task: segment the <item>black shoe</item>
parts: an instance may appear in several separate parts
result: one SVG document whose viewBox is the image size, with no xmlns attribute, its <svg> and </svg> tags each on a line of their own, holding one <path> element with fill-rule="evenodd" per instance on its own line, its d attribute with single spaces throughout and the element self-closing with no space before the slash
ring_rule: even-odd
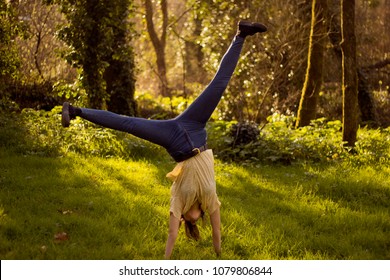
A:
<svg viewBox="0 0 390 280">
<path fill-rule="evenodd" d="M 63 103 L 62 114 L 62 126 L 65 127 L 69 127 L 70 123 L 70 120 L 75 119 L 77 114 L 76 115 L 77 110 L 81 110 L 69 104 L 69 102 L 65 102 Z"/>
<path fill-rule="evenodd" d="M 238 31 L 237 35 L 242 37 L 251 36 L 257 33 L 262 33 L 267 31 L 267 27 L 264 25 L 260 23 L 245 21 L 240 21 L 238 24 Z"/>
<path fill-rule="evenodd" d="M 70 119 L 69 108 L 70 104 L 68 102 L 64 102 L 63 104 L 62 113 L 62 126 L 65 127 L 69 127 L 70 123 Z"/>
</svg>

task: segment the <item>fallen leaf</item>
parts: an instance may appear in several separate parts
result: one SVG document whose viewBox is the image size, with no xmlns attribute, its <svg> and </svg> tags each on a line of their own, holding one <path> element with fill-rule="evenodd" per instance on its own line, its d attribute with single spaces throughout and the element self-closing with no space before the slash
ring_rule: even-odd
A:
<svg viewBox="0 0 390 280">
<path fill-rule="evenodd" d="M 67 233 L 65 232 L 61 232 L 54 235 L 54 237 L 55 241 L 60 242 L 69 240 L 69 237 Z"/>
<path fill-rule="evenodd" d="M 65 210 L 59 209 L 58 212 L 64 215 L 69 215 L 73 213 L 73 211 L 71 210 Z"/>
</svg>

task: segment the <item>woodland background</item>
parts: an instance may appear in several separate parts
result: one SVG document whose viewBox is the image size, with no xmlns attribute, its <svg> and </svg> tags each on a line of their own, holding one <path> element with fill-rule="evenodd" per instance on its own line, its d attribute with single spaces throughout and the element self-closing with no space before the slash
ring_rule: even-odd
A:
<svg viewBox="0 0 390 280">
<path fill-rule="evenodd" d="M 1 0 L 1 87 L 2 107 L 10 107 L 6 100 L 16 102 L 19 108 L 29 107 L 48 110 L 68 99 L 81 105 L 107 109 L 121 113 L 145 117 L 162 118 L 172 117 L 182 111 L 193 98 L 197 96 L 211 79 L 236 30 L 237 20 L 244 19 L 263 22 L 269 27 L 268 33 L 247 40 L 238 68 L 218 109 L 216 119 L 264 123 L 267 117 L 275 113 L 290 116 L 297 116 L 300 101 L 303 95 L 309 57 L 308 52 L 310 42 L 321 45 L 322 49 L 314 54 L 314 67 L 319 74 L 314 78 L 320 81 L 313 92 L 319 98 L 310 110 L 317 113 L 310 118 L 325 117 L 330 120 L 342 120 L 342 56 L 340 44 L 342 38 L 340 1 L 304 1 L 300 0 L 280 1 L 230 1 L 210 0 L 206 1 L 184 0 L 171 1 L 109 0 L 38 0 L 12 1 Z M 355 112 L 359 118 L 359 124 L 386 127 L 390 124 L 389 107 L 389 92 L 390 46 L 388 32 L 390 25 L 390 0 L 359 1 L 346 1 L 346 6 L 355 5 L 356 67 L 358 82 L 359 110 Z M 320 26 L 310 38 L 313 17 L 316 26 Z"/>
</svg>

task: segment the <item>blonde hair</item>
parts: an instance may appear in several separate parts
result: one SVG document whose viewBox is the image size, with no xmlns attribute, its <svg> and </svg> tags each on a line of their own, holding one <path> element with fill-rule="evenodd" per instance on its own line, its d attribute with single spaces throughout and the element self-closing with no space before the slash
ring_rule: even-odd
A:
<svg viewBox="0 0 390 280">
<path fill-rule="evenodd" d="M 184 220 L 184 223 L 186 235 L 189 239 L 194 239 L 192 240 L 199 241 L 200 239 L 200 233 L 197 225 L 195 224 L 193 224 L 189 221 L 185 220 L 183 216 L 182 215 L 182 220 Z M 205 214 L 203 210 L 201 210 L 201 217 L 204 222 L 204 214 Z"/>
</svg>

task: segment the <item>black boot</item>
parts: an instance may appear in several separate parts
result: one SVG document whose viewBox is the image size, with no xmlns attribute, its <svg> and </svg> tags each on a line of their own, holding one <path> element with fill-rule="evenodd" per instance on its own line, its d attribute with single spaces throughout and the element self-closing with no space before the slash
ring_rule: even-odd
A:
<svg viewBox="0 0 390 280">
<path fill-rule="evenodd" d="M 81 114 L 81 109 L 73 106 L 68 103 L 70 102 L 65 102 L 63 103 L 62 114 L 62 126 L 65 127 L 69 127 L 70 123 L 70 120 L 74 119 Z"/>
<path fill-rule="evenodd" d="M 238 29 L 237 36 L 239 36 L 245 38 L 246 36 L 250 36 L 255 34 L 258 33 L 262 33 L 267 31 L 267 27 L 264 25 L 260 23 L 251 22 L 247 21 L 240 21 L 238 24 Z"/>
</svg>

